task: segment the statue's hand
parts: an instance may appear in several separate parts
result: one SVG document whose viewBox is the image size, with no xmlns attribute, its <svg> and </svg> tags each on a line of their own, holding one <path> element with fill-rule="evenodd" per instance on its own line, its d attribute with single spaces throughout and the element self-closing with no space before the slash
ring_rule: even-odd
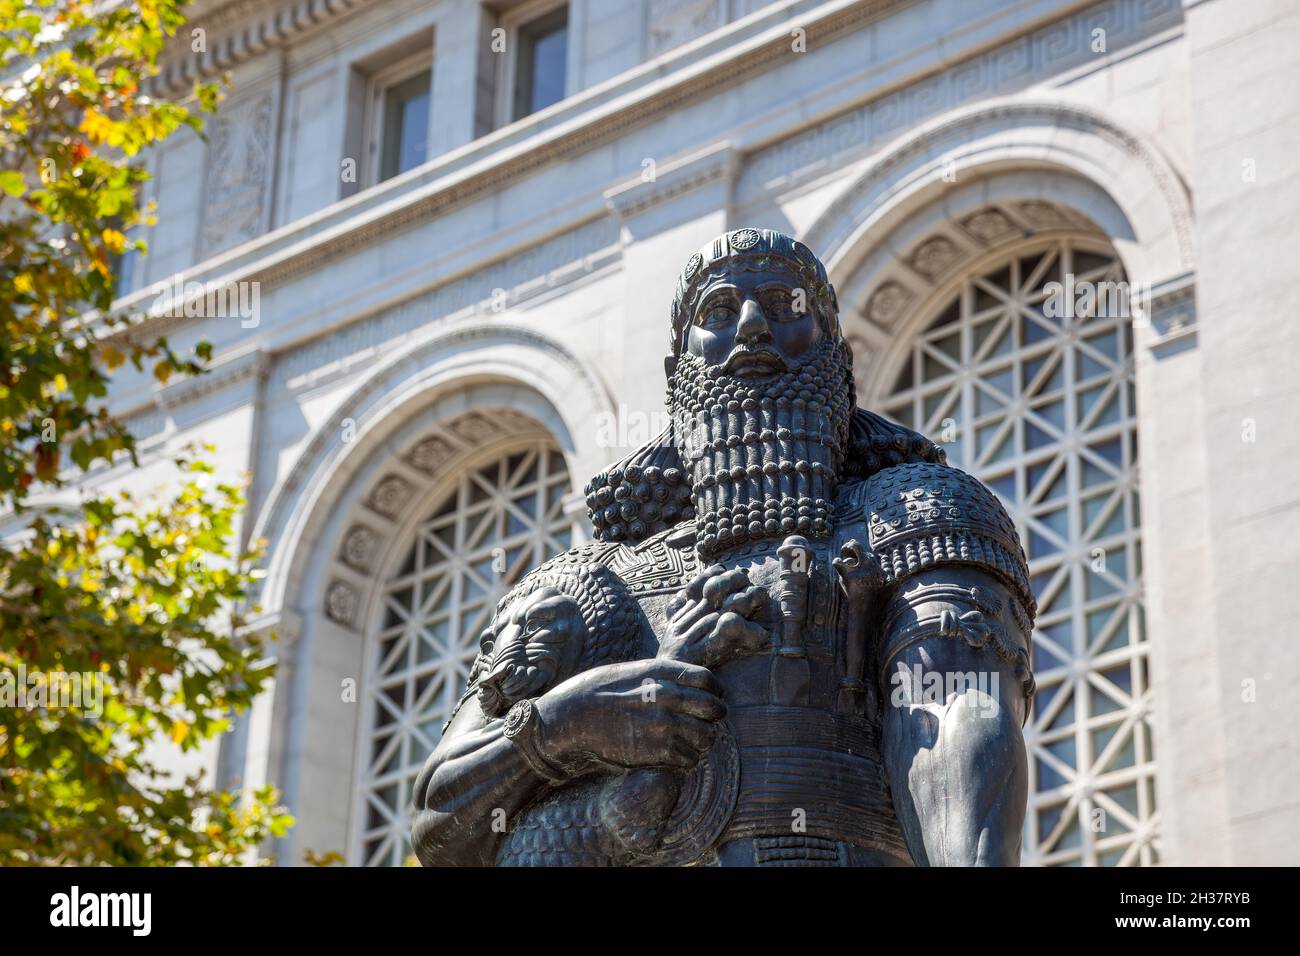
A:
<svg viewBox="0 0 1300 956">
<path fill-rule="evenodd" d="M 698 574 L 687 586 L 671 608 L 668 626 L 660 647 L 660 657 L 714 668 L 731 658 L 760 652 L 770 646 L 771 638 L 767 629 L 749 619 L 766 605 L 767 595 L 763 588 L 751 584 L 747 572 L 742 569 L 725 570 L 717 564 Z"/>
<path fill-rule="evenodd" d="M 547 761 L 576 775 L 598 764 L 625 768 L 648 767 L 692 768 L 712 743 L 715 725 L 725 714 L 719 686 L 706 668 L 657 658 L 598 666 L 568 679 L 534 701 L 540 720 L 538 746 Z"/>
</svg>

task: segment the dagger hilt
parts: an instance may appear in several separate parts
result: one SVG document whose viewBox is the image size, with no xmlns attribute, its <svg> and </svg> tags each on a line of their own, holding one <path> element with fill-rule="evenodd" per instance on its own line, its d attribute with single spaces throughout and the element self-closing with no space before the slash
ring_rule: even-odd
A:
<svg viewBox="0 0 1300 956">
<path fill-rule="evenodd" d="M 803 656 L 802 626 L 806 611 L 808 595 L 808 583 L 813 556 L 812 547 L 805 537 L 797 534 L 786 538 L 777 551 L 780 562 L 780 584 L 777 597 L 781 616 L 781 641 L 777 652 L 786 656 Z"/>
</svg>

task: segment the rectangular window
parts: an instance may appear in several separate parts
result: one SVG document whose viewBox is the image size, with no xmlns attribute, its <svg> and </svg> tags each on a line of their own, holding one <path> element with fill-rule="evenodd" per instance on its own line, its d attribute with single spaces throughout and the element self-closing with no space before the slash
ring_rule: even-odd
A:
<svg viewBox="0 0 1300 956">
<path fill-rule="evenodd" d="M 420 165 L 428 159 L 428 143 L 432 70 L 426 70 L 390 86 L 383 92 L 383 141 L 381 150 L 380 179 L 387 179 Z"/>
<path fill-rule="evenodd" d="M 567 50 L 568 46 L 568 12 L 566 4 L 521 25 L 518 32 L 515 78 L 513 119 L 519 119 L 562 100 L 565 96 Z"/>
<path fill-rule="evenodd" d="M 430 158 L 430 130 L 432 106 L 432 45 L 414 54 L 399 58 L 385 67 L 360 73 L 366 89 L 365 121 L 366 169 L 362 178 L 365 185 L 373 185 L 418 167 Z"/>
<path fill-rule="evenodd" d="M 563 100 L 567 94 L 569 39 L 568 5 L 550 0 L 531 0 L 516 5 L 501 15 L 497 22 L 504 33 L 504 45 L 493 50 L 507 55 L 495 57 L 498 63 L 495 83 L 495 112 L 498 127 L 516 121 Z"/>
</svg>

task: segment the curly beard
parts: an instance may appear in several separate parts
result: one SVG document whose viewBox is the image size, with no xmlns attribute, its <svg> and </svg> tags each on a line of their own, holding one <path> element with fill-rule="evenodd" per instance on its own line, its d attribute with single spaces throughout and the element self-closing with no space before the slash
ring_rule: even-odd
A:
<svg viewBox="0 0 1300 956">
<path fill-rule="evenodd" d="M 706 558 L 749 542 L 797 533 L 813 537 L 829 537 L 832 502 L 847 448 L 855 395 L 849 351 L 840 338 L 827 338 L 797 366 L 763 381 L 725 373 L 724 366 L 710 366 L 694 355 L 683 353 L 669 382 L 669 401 L 678 451 L 692 481 L 698 531 L 697 550 Z"/>
</svg>

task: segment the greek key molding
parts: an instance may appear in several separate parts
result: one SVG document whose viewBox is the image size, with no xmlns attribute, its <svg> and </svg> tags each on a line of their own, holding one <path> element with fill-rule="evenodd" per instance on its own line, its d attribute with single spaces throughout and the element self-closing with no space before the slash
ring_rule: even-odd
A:
<svg viewBox="0 0 1300 956">
<path fill-rule="evenodd" d="M 607 206 L 618 219 L 626 221 L 653 207 L 715 182 L 730 184 L 739 168 L 739 156 L 731 142 L 724 142 L 710 146 L 693 154 L 665 164 L 655 170 L 655 178 L 649 182 L 637 178 L 612 188 L 604 193 Z"/>
<path fill-rule="evenodd" d="M 748 155 L 737 184 L 738 203 L 744 205 L 771 191 L 791 188 L 797 183 L 842 167 L 934 116 L 968 103 L 1013 92 L 1096 58 L 1089 45 L 1092 29 L 1106 29 L 1108 49 L 1114 49 L 1169 28 L 1182 20 L 1180 0 L 1110 0 L 1061 19 L 915 83 L 830 118 L 812 128 Z"/>
</svg>

